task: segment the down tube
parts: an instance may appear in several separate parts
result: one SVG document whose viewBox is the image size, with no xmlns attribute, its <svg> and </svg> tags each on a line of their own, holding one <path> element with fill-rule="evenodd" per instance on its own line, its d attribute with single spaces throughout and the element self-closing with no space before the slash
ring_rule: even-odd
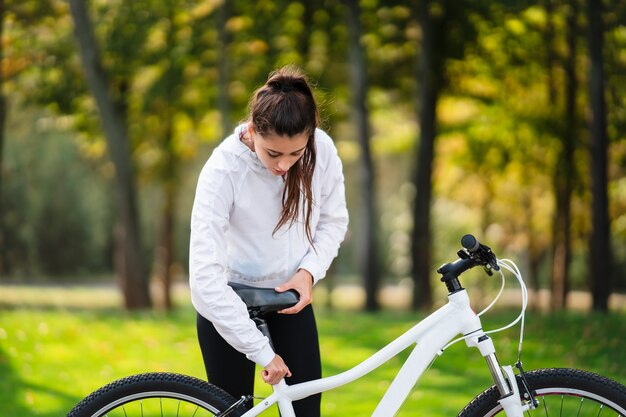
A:
<svg viewBox="0 0 626 417">
<path fill-rule="evenodd" d="M 361 377 L 377 368 L 388 360 L 407 348 L 419 340 L 425 340 L 423 335 L 436 328 L 439 329 L 442 322 L 449 323 L 449 327 L 459 328 L 454 323 L 452 317 L 459 313 L 458 307 L 448 303 L 430 315 L 412 328 L 364 361 L 352 368 L 339 374 L 312 381 L 305 382 L 285 387 L 284 394 L 293 401 L 318 393 L 327 391 L 349 383 Z"/>
<path fill-rule="evenodd" d="M 434 328 L 430 329 L 420 339 L 389 387 L 373 413 L 371 417 L 386 417 L 395 415 L 400 408 L 420 377 L 434 359 L 440 350 L 444 346 L 455 336 L 460 333 L 460 327 L 458 318 L 453 315 L 448 315 Z"/>
</svg>

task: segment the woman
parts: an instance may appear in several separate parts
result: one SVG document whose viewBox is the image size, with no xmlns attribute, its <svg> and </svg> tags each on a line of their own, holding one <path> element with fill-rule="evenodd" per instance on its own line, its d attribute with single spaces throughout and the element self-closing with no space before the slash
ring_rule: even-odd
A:
<svg viewBox="0 0 626 417">
<path fill-rule="evenodd" d="M 248 119 L 216 148 L 200 174 L 192 213 L 190 251 L 190 278 L 192 301 L 198 313 L 197 322 L 198 336 L 209 381 L 224 389 L 236 398 L 253 393 L 255 363 L 261 365 L 263 381 L 273 385 L 285 377 L 288 384 L 321 378 L 321 368 L 317 330 L 311 302 L 313 285 L 324 277 L 345 235 L 348 222 L 341 162 L 331 138 L 318 128 L 319 114 L 312 90 L 305 76 L 294 67 L 285 67 L 271 74 L 266 84 L 256 91 L 250 102 Z M 230 282 L 284 291 L 294 288 L 300 295 L 300 301 L 295 306 L 269 316 L 267 321 L 276 352 L 249 318 L 245 305 L 229 286 Z M 297 417 L 319 417 L 321 395 L 294 402 Z"/>
</svg>

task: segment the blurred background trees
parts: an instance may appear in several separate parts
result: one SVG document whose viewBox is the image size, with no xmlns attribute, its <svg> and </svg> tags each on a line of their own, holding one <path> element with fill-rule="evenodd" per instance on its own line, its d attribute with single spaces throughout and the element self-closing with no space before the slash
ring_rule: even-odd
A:
<svg viewBox="0 0 626 417">
<path fill-rule="evenodd" d="M 216 145 L 245 116 L 249 94 L 262 84 L 271 70 L 286 64 L 300 65 L 316 83 L 326 129 L 335 140 L 344 163 L 351 226 L 333 270 L 333 282 L 364 284 L 368 309 L 378 309 L 377 291 L 386 284 L 411 286 L 414 309 L 432 306 L 436 267 L 452 257 L 462 234 L 471 231 L 501 254 L 519 260 L 532 287 L 551 290 L 551 308 L 565 309 L 570 290 L 592 290 L 594 308 L 605 311 L 610 293 L 626 291 L 626 5 L 589 0 L 528 2 L 332 0 L 304 1 L 266 0 L 255 1 L 115 0 L 64 1 L 60 0 L 3 0 L 0 4 L 0 74 L 0 279 L 5 282 L 86 282 L 119 279 L 127 307 L 170 306 L 169 289 L 175 280 L 186 280 L 189 219 L 198 172 Z M 80 31 L 87 15 L 91 23 L 92 38 Z M 90 70 L 104 81 L 96 88 Z M 77 14 L 76 6 L 83 6 L 86 15 Z"/>
</svg>

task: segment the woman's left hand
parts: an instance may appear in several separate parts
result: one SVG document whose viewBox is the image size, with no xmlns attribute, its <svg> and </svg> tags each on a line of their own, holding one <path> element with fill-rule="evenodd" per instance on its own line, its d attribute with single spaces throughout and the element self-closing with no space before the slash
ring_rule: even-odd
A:
<svg viewBox="0 0 626 417">
<path fill-rule="evenodd" d="M 292 307 L 278 311 L 282 314 L 295 314 L 301 311 L 305 307 L 312 302 L 312 295 L 313 277 L 306 269 L 299 269 L 289 281 L 282 285 L 274 289 L 278 292 L 283 292 L 292 289 L 298 292 L 300 296 L 300 299 L 298 303 Z"/>
</svg>

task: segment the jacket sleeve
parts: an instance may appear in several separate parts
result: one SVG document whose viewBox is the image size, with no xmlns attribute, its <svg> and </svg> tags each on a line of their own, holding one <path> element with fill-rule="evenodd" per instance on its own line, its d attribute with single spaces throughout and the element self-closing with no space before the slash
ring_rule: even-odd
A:
<svg viewBox="0 0 626 417">
<path fill-rule="evenodd" d="M 333 260 L 337 256 L 339 247 L 345 236 L 347 229 L 349 218 L 346 205 L 344 179 L 341 162 L 334 144 L 329 142 L 331 150 L 326 170 L 321 175 L 321 196 L 320 201 L 315 203 L 320 205 L 320 217 L 314 232 L 313 245 L 308 251 L 298 268 L 305 269 L 311 273 L 315 283 L 324 277 Z"/>
<path fill-rule="evenodd" d="M 265 368 L 275 355 L 267 338 L 257 329 L 255 324 L 249 317 L 246 306 L 227 283 L 226 267 L 227 263 L 227 249 L 226 233 L 229 227 L 229 217 L 234 195 L 234 189 L 227 169 L 220 164 L 219 157 L 212 157 L 201 172 L 198 183 L 191 218 L 190 261 L 190 283 L 192 303 L 199 314 L 212 322 L 220 335 L 237 350 L 243 353 L 251 360 Z"/>
</svg>

